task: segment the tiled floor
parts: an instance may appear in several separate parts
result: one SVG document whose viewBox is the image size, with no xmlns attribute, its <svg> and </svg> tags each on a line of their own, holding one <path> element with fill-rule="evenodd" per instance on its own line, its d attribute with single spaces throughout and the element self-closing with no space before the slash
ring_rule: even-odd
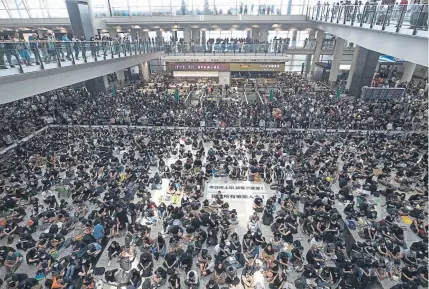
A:
<svg viewBox="0 0 429 289">
<path fill-rule="evenodd" d="M 231 209 L 237 209 L 239 223 L 234 230 L 242 237 L 247 230 L 246 227 L 249 216 L 253 213 L 252 204 L 252 200 L 228 201 Z M 212 177 L 206 185 L 206 194 L 207 189 L 210 185 L 219 184 L 227 185 L 234 184 L 243 184 L 243 182 L 232 181 L 228 177 L 216 178 Z M 119 268 L 119 264 L 114 260 L 109 267 L 106 249 L 98 262 L 97 267 L 105 267 L 107 271 L 110 269 Z M 164 178 L 161 190 L 152 190 L 152 198 L 155 202 L 159 202 L 161 196 L 165 196 L 168 185 L 168 180 Z M 17 272 L 27 273 L 31 278 L 35 274 L 36 268 L 32 266 L 28 266 L 24 261 Z M 307 241 L 308 237 L 302 231 L 300 227 L 298 233 L 294 237 L 301 240 L 304 247 L 304 254 L 310 248 Z M 255 281 L 263 284 L 264 288 L 268 288 L 261 272 L 255 273 Z M 268 226 L 262 226 L 262 232 L 264 237 L 268 240 L 273 236 Z M 152 227 L 151 237 L 156 236 L 161 230 L 161 225 L 158 223 Z M 264 193 L 269 197 L 273 195 L 274 191 L 270 189 L 269 185 L 263 183 L 264 189 Z M 410 243 L 418 238 L 411 232 L 406 232 L 406 240 Z M 300 275 L 293 271 L 288 273 L 288 279 L 292 282 Z M 98 288 L 117 288 L 116 286 L 108 285 L 99 280 Z M 60 250 L 60 257 L 70 254 L 70 248 L 65 250 Z M 384 199 L 383 197 L 373 201 L 379 206 L 383 205 Z M 163 260 L 162 257 L 159 261 L 155 261 L 154 269 L 162 265 Z M 341 213 L 344 209 L 343 204 L 337 202 L 336 206 Z M 139 251 L 132 267 L 137 267 L 140 252 Z M 200 288 L 204 288 L 208 278 L 203 278 Z M 123 238 L 116 238 L 112 240 L 118 241 L 120 245 L 124 244 Z M 166 161 L 167 167 L 176 160 L 172 158 Z M 383 287 L 386 289 L 391 288 L 389 282 L 384 282 Z M 332 188 L 335 193 L 339 191 L 337 182 Z M 212 143 L 205 143 L 206 153 Z M 5 276 L 4 268 L 0 268 L 0 275 Z M 380 207 L 377 209 L 383 218 L 383 209 Z M 41 234 L 37 231 L 34 235 L 35 240 Z M 6 240 L 0 240 L 0 245 L 6 245 Z M 352 231 L 352 234 L 358 239 L 357 231 Z M 124 151 L 116 153 L 119 159 Z M 156 170 L 152 167 L 151 175 L 154 175 Z M 191 146 L 186 146 L 185 150 L 191 150 Z M 140 201 L 138 197 L 135 197 L 134 202 Z M 100 276 L 95 277 L 100 280 L 105 277 Z M 209 248 L 210 251 L 213 255 L 213 248 Z M 236 288 L 243 288 L 239 284 Z M 196 269 L 195 263 L 192 269 Z M 178 270 L 183 273 L 182 276 L 184 276 L 183 270 Z M 302 204 L 299 209 L 302 210 Z M 238 276 L 241 275 L 239 270 Z M 374 288 L 379 285 L 374 285 Z M 167 288 L 165 285 L 163 288 Z"/>
</svg>

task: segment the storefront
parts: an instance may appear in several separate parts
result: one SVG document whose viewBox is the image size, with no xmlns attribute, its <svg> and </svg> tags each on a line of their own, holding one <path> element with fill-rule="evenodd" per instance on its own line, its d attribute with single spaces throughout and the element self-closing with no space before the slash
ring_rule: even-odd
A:
<svg viewBox="0 0 429 289">
<path fill-rule="evenodd" d="M 167 68 L 178 81 L 184 81 L 192 83 L 203 82 L 213 82 L 224 85 L 230 85 L 232 79 L 232 83 L 237 83 L 240 79 L 245 80 L 251 78 L 268 79 L 272 79 L 276 78 L 279 72 L 285 72 L 285 63 L 188 63 L 176 62 L 174 63 L 167 63 Z"/>
<path fill-rule="evenodd" d="M 229 63 L 167 63 L 167 69 L 172 72 L 172 74 L 177 81 L 185 81 L 191 83 L 205 82 L 205 83 L 209 82 L 223 84 L 229 84 L 230 73 L 229 70 Z"/>
</svg>

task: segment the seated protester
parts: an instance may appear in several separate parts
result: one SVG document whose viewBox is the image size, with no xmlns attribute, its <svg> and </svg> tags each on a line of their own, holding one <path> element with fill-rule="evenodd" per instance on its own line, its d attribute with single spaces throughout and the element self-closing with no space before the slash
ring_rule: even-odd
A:
<svg viewBox="0 0 429 289">
<path fill-rule="evenodd" d="M 153 266 L 153 262 L 151 254 L 145 251 L 143 251 L 140 256 L 138 267 L 138 268 L 140 271 L 142 277 L 150 277 L 152 274 Z"/>
<path fill-rule="evenodd" d="M 101 241 L 104 237 L 105 236 L 104 227 L 101 223 L 102 222 L 97 221 L 95 226 L 94 227 L 93 231 L 93 235 L 95 239 L 97 242 L 101 242 Z"/>
<path fill-rule="evenodd" d="M 275 253 L 271 243 L 270 243 L 262 250 L 261 259 L 265 261 L 266 261 L 269 267 L 272 267 L 274 259 L 274 257 Z"/>
<path fill-rule="evenodd" d="M 317 246 L 313 244 L 306 254 L 306 259 L 309 264 L 317 270 L 324 266 L 325 261 L 320 251 Z"/>
<path fill-rule="evenodd" d="M 254 200 L 253 204 L 253 208 L 255 211 L 259 213 L 263 211 L 264 210 L 263 199 L 259 197 L 256 197 Z"/>
<path fill-rule="evenodd" d="M 404 232 L 402 228 L 396 223 L 395 222 L 392 226 L 392 236 L 394 241 L 392 242 L 397 243 L 401 245 L 404 244 Z"/>
<path fill-rule="evenodd" d="M 158 267 L 154 273 L 154 274 L 152 277 L 153 285 L 160 287 L 161 286 L 167 282 L 167 273 L 162 267 Z"/>
<path fill-rule="evenodd" d="M 248 270 L 244 269 L 241 276 L 241 283 L 244 289 L 254 289 L 255 287 L 255 283 L 253 274 L 251 270 Z"/>
<path fill-rule="evenodd" d="M 232 233 L 230 237 L 230 241 L 231 247 L 233 251 L 241 252 L 242 251 L 241 246 L 241 244 L 237 233 L 235 232 L 233 233 Z"/>
<path fill-rule="evenodd" d="M 424 223 L 422 220 L 414 219 L 412 224 L 410 226 L 411 230 L 419 236 L 420 238 L 425 239 L 427 240 L 428 238 L 427 224 L 426 227 Z"/>
<path fill-rule="evenodd" d="M 84 258 L 82 258 L 80 264 L 80 269 L 78 273 L 78 277 L 79 276 L 83 279 L 87 278 L 92 276 L 93 272 L 93 268 L 92 263 L 88 262 L 88 260 Z"/>
<path fill-rule="evenodd" d="M 50 241 L 50 246 L 55 249 L 58 250 L 61 248 L 64 243 L 65 239 L 63 235 L 59 233 L 53 235 Z"/>
<path fill-rule="evenodd" d="M 200 271 L 201 276 L 207 276 L 213 273 L 215 269 L 215 262 L 212 257 L 213 256 L 207 255 L 207 261 L 202 263 L 199 263 Z"/>
<path fill-rule="evenodd" d="M 95 285 L 95 281 L 93 277 L 92 276 L 88 276 L 84 278 L 83 277 L 82 288 L 83 289 L 94 289 L 96 284 Z"/>
<path fill-rule="evenodd" d="M 426 265 L 424 265 L 417 268 L 417 277 L 421 286 L 423 287 L 427 287 L 428 285 L 428 266 Z"/>
<path fill-rule="evenodd" d="M 377 237 L 377 231 L 375 226 L 369 226 L 364 229 L 364 235 L 366 240 L 375 241 Z"/>
<path fill-rule="evenodd" d="M 188 246 L 187 250 L 185 252 L 181 253 L 179 257 L 179 261 L 180 267 L 184 268 L 186 273 L 189 271 L 192 266 L 193 262 L 193 254 L 192 256 L 193 250 L 193 246 Z"/>
<path fill-rule="evenodd" d="M 27 251 L 27 249 L 35 247 L 36 243 L 36 241 L 32 238 L 31 233 L 21 233 L 19 237 L 19 241 L 16 245 L 16 248 L 25 251 Z"/>
<path fill-rule="evenodd" d="M 308 264 L 306 266 L 305 264 L 304 270 L 302 275 L 306 280 L 306 284 L 307 284 L 313 287 L 317 287 L 317 282 L 318 276 L 317 272 L 313 266 L 314 265 Z"/>
<path fill-rule="evenodd" d="M 265 247 L 267 243 L 266 242 L 265 237 L 263 237 L 262 233 L 259 229 L 257 232 L 253 234 L 253 242 L 254 242 L 256 246 L 261 246 L 263 248 Z"/>
<path fill-rule="evenodd" d="M 428 254 L 428 242 L 427 240 L 423 240 L 421 241 L 415 242 L 410 246 L 409 250 L 415 252 L 415 255 L 418 261 L 420 262 L 426 258 L 427 258 Z"/>
<path fill-rule="evenodd" d="M 52 281 L 51 289 L 63 289 L 67 288 L 66 283 L 63 277 L 61 276 L 54 276 L 54 277 Z"/>
<path fill-rule="evenodd" d="M 18 286 L 24 282 L 28 277 L 27 274 L 19 273 L 14 273 L 4 280 L 9 283 L 7 283 L 9 288 L 18 288 Z"/>
<path fill-rule="evenodd" d="M 5 267 L 6 274 L 7 273 L 14 273 L 21 263 L 23 258 L 21 254 L 19 252 L 10 250 L 7 254 L 7 255 L 3 264 Z"/>
<path fill-rule="evenodd" d="M 164 257 L 166 253 L 166 245 L 165 240 L 162 236 L 160 233 L 155 241 L 155 244 L 152 250 L 153 255 L 155 260 L 158 260 L 160 255 Z"/>
<path fill-rule="evenodd" d="M 413 264 L 411 264 L 406 266 L 401 269 L 401 281 L 404 282 L 415 281 L 413 280 L 417 278 L 417 273 L 416 266 Z"/>
<path fill-rule="evenodd" d="M 171 275 L 168 279 L 169 287 L 169 289 L 180 289 L 180 276 L 176 271 L 175 273 Z"/>
<path fill-rule="evenodd" d="M 110 266 L 113 258 L 118 257 L 121 252 L 121 248 L 118 242 L 114 241 L 109 245 L 109 246 L 107 250 L 108 254 L 108 266 Z"/>
<path fill-rule="evenodd" d="M 122 270 L 127 271 L 131 270 L 132 266 L 132 262 L 134 261 L 135 257 L 135 251 L 134 246 L 125 245 L 124 247 L 123 245 L 122 251 L 119 256 L 119 263 Z"/>
<path fill-rule="evenodd" d="M 132 269 L 130 272 L 130 277 L 126 287 L 128 289 L 136 289 L 140 287 L 142 283 L 142 278 L 139 273 L 137 269 Z"/>
<path fill-rule="evenodd" d="M 217 284 L 219 285 L 223 285 L 225 284 L 226 276 L 226 269 L 223 265 L 222 263 L 217 263 L 215 267 L 215 270 L 213 274 L 211 279 Z"/>
<path fill-rule="evenodd" d="M 377 253 L 381 255 L 383 257 L 388 257 L 390 254 L 390 252 L 386 245 L 385 241 L 384 240 L 380 240 L 379 244 L 374 246 L 376 246 L 375 250 L 376 248 Z"/>
<path fill-rule="evenodd" d="M 94 265 L 98 259 L 98 257 L 102 250 L 102 246 L 98 243 L 95 242 L 90 244 L 87 247 L 87 254 L 86 259 L 87 257 L 88 261 Z"/>
<path fill-rule="evenodd" d="M 174 248 L 170 248 L 170 251 L 164 256 L 165 260 L 163 264 L 163 265 L 166 269 L 168 274 L 173 274 L 173 273 L 178 266 L 178 261 L 177 256 L 175 252 Z"/>
<path fill-rule="evenodd" d="M 63 276 L 65 273 L 65 268 L 59 261 L 55 260 L 51 268 L 51 272 L 53 276 Z"/>
<path fill-rule="evenodd" d="M 403 255 L 402 261 L 407 264 L 414 264 L 416 267 L 418 263 L 417 257 L 417 253 L 415 251 L 411 250 L 404 250 L 402 255 Z"/>
<path fill-rule="evenodd" d="M 199 278 L 196 271 L 192 270 L 187 273 L 184 283 L 190 288 L 188 289 L 197 289 L 199 285 Z"/>
<path fill-rule="evenodd" d="M 279 271 L 279 268 L 276 264 L 271 270 L 273 273 L 273 275 L 270 281 L 269 282 L 269 288 L 271 289 L 275 289 L 280 288 L 282 284 L 286 277 L 280 269 Z"/>
</svg>

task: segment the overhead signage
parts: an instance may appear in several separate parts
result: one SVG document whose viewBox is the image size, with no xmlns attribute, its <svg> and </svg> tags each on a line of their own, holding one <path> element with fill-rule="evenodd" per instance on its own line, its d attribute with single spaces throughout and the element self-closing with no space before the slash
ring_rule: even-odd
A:
<svg viewBox="0 0 429 289">
<path fill-rule="evenodd" d="M 167 68 L 172 71 L 220 71 L 224 72 L 229 71 L 229 64 L 225 63 L 167 63 Z"/>
<path fill-rule="evenodd" d="M 282 56 L 268 55 L 264 57 L 256 56 L 252 55 L 240 56 L 231 56 L 225 55 L 220 57 L 214 56 L 201 56 L 197 57 L 183 56 L 165 56 L 161 58 L 168 63 L 173 62 L 192 63 L 196 62 L 207 63 L 267 63 L 281 63 L 283 64 L 289 60 L 286 56 Z"/>
<path fill-rule="evenodd" d="M 361 94 L 362 99 L 369 100 L 390 100 L 397 99 L 401 98 L 404 94 L 405 90 L 404 88 L 387 88 L 367 87 L 363 87 L 362 90 L 362 96 Z"/>
<path fill-rule="evenodd" d="M 285 70 L 285 65 L 283 62 L 282 64 L 278 63 L 242 63 L 238 64 L 234 63 L 230 63 L 230 71 L 267 71 L 280 72 L 284 72 Z"/>
<path fill-rule="evenodd" d="M 210 182 L 207 187 L 207 199 L 215 199 L 220 191 L 222 198 L 227 201 L 233 201 L 252 200 L 258 197 L 262 198 L 263 200 L 267 200 L 268 197 L 266 193 L 264 184 L 254 183 L 247 181 L 241 182 L 236 182 L 229 184 L 222 183 Z"/>
</svg>

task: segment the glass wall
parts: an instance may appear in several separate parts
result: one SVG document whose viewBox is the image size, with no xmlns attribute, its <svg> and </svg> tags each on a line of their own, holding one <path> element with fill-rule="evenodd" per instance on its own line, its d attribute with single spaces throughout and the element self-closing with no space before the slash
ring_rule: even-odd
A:
<svg viewBox="0 0 429 289">
<path fill-rule="evenodd" d="M 0 3 L 0 19 L 19 18 L 68 18 L 68 15 L 65 3 L 65 1 L 51 0 L 2 0 Z"/>
<path fill-rule="evenodd" d="M 283 39 L 290 38 L 290 46 L 295 47 L 304 47 L 305 39 L 309 38 L 309 34 L 310 32 L 305 30 L 301 31 L 293 30 L 288 30 L 284 31 L 268 31 L 268 42 L 272 42 L 276 36 L 277 39 L 281 38 Z M 296 39 L 294 39 L 294 36 L 296 36 Z"/>
</svg>

